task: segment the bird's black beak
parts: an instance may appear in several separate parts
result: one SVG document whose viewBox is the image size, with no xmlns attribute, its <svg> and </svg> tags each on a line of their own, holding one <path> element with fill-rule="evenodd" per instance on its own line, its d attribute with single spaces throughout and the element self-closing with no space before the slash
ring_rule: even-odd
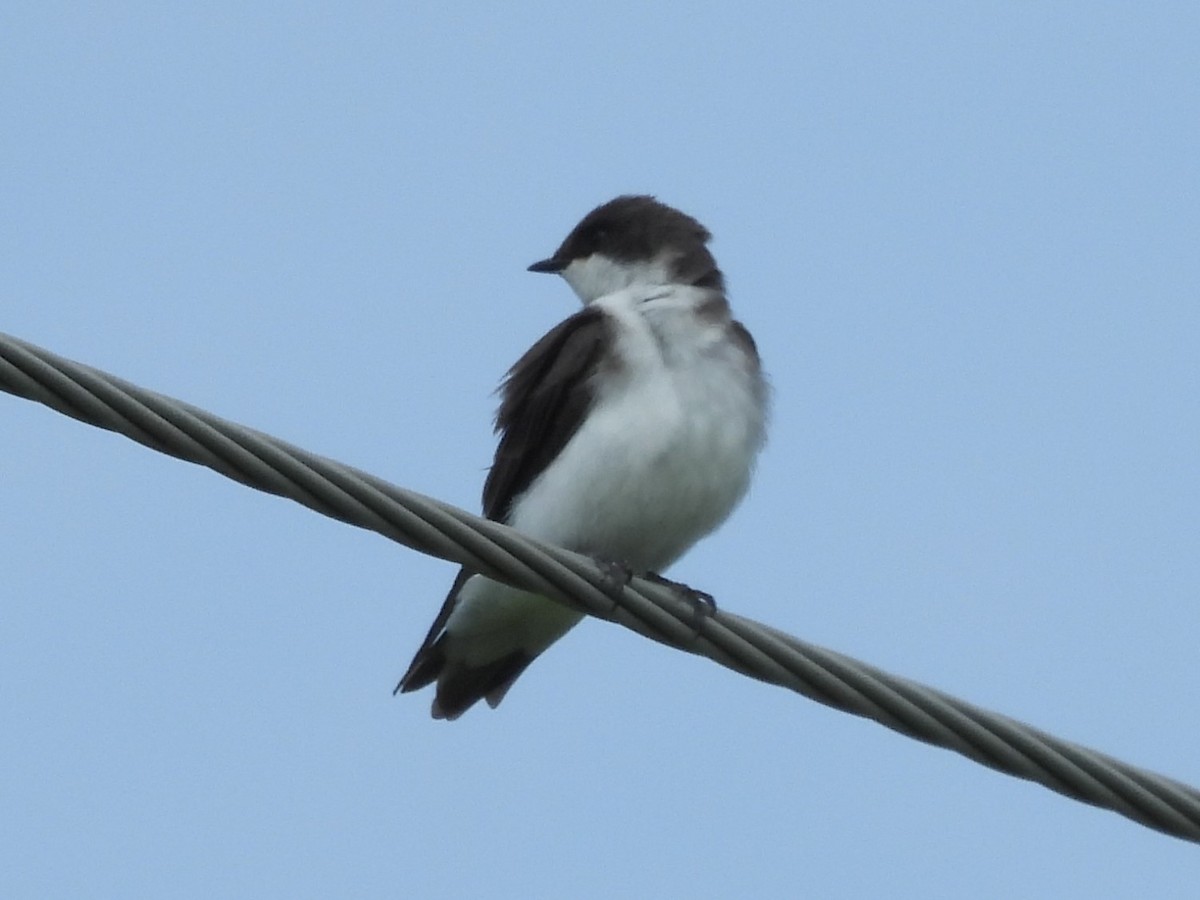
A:
<svg viewBox="0 0 1200 900">
<path fill-rule="evenodd" d="M 528 267 L 527 271 L 539 273 L 559 273 L 566 268 L 567 263 L 557 258 L 552 257 L 541 261 L 536 262 Z"/>
</svg>

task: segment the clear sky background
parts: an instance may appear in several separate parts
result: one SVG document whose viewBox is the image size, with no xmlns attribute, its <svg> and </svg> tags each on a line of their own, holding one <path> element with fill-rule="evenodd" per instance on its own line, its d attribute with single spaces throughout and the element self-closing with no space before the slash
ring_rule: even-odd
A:
<svg viewBox="0 0 1200 900">
<path fill-rule="evenodd" d="M 1189 783 L 1200 784 L 1200 10 L 1195 3 L 819 4 L 73 4 L 7 2 L 0 12 L 0 330 L 472 510 L 492 451 L 493 389 L 510 362 L 578 303 L 562 280 L 526 273 L 590 207 L 621 192 L 652 192 L 708 224 L 739 315 L 756 335 L 774 386 L 774 427 L 751 494 L 731 520 L 672 570 L 734 610 Z M 453 725 L 428 719 L 429 694 L 390 696 L 454 575 L 455 568 L 5 394 L 0 401 L 0 897 L 1196 897 L 1200 849 L 601 623 L 587 622 L 528 671 L 498 711 L 478 708 Z"/>
</svg>

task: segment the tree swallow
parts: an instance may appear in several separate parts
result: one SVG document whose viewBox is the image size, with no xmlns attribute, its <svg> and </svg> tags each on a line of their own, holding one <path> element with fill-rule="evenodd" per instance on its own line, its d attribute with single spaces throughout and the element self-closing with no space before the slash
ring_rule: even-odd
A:
<svg viewBox="0 0 1200 900">
<path fill-rule="evenodd" d="M 768 392 L 754 341 L 743 325 L 732 318 L 722 274 L 706 245 L 712 236 L 697 220 L 648 196 L 620 196 L 587 213 L 551 257 L 529 266 L 529 271 L 562 275 L 584 306 L 537 341 L 506 374 L 496 421 L 499 443 L 483 491 L 483 514 L 533 537 L 636 572 L 661 572 L 728 516 L 747 490 L 754 463 L 765 437 Z M 549 599 L 495 582 L 465 569 L 458 574 L 441 609 L 396 691 L 410 692 L 437 681 L 432 716 L 453 720 L 482 698 L 494 709 L 529 663 L 580 621 L 583 615 Z"/>
</svg>

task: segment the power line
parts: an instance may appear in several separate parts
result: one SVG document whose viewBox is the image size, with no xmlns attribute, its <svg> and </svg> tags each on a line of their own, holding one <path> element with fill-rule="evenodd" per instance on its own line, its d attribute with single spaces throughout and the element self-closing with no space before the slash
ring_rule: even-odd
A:
<svg viewBox="0 0 1200 900">
<path fill-rule="evenodd" d="M 251 487 L 291 499 L 327 516 L 379 533 L 413 549 L 462 564 L 489 577 L 539 593 L 673 647 L 707 657 L 741 674 L 785 687 L 824 704 L 873 720 L 910 737 L 948 749 L 999 771 L 1036 782 L 1066 796 L 1112 810 L 1146 826 L 1183 839 L 1200 842 L 1200 790 L 1055 737 L 1017 721 L 977 707 L 919 683 L 896 677 L 852 658 L 802 641 L 758 622 L 722 610 L 698 616 L 695 603 L 668 586 L 636 576 L 623 588 L 613 585 L 611 575 L 587 557 L 529 539 L 514 530 L 271 437 L 0 333 L 0 388 L 97 427 L 117 432 L 156 450 L 207 467 Z"/>
</svg>

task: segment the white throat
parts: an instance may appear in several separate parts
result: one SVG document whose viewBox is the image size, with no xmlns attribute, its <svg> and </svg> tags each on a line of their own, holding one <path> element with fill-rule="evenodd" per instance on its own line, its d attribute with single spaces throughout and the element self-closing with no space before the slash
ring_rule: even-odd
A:
<svg viewBox="0 0 1200 900">
<path fill-rule="evenodd" d="M 588 257 L 574 260 L 560 273 L 584 304 L 589 304 L 600 298 L 632 286 L 649 286 L 669 284 L 673 280 L 668 258 L 661 256 L 654 259 L 634 262 L 620 262 L 602 254 L 597 253 Z"/>
</svg>

